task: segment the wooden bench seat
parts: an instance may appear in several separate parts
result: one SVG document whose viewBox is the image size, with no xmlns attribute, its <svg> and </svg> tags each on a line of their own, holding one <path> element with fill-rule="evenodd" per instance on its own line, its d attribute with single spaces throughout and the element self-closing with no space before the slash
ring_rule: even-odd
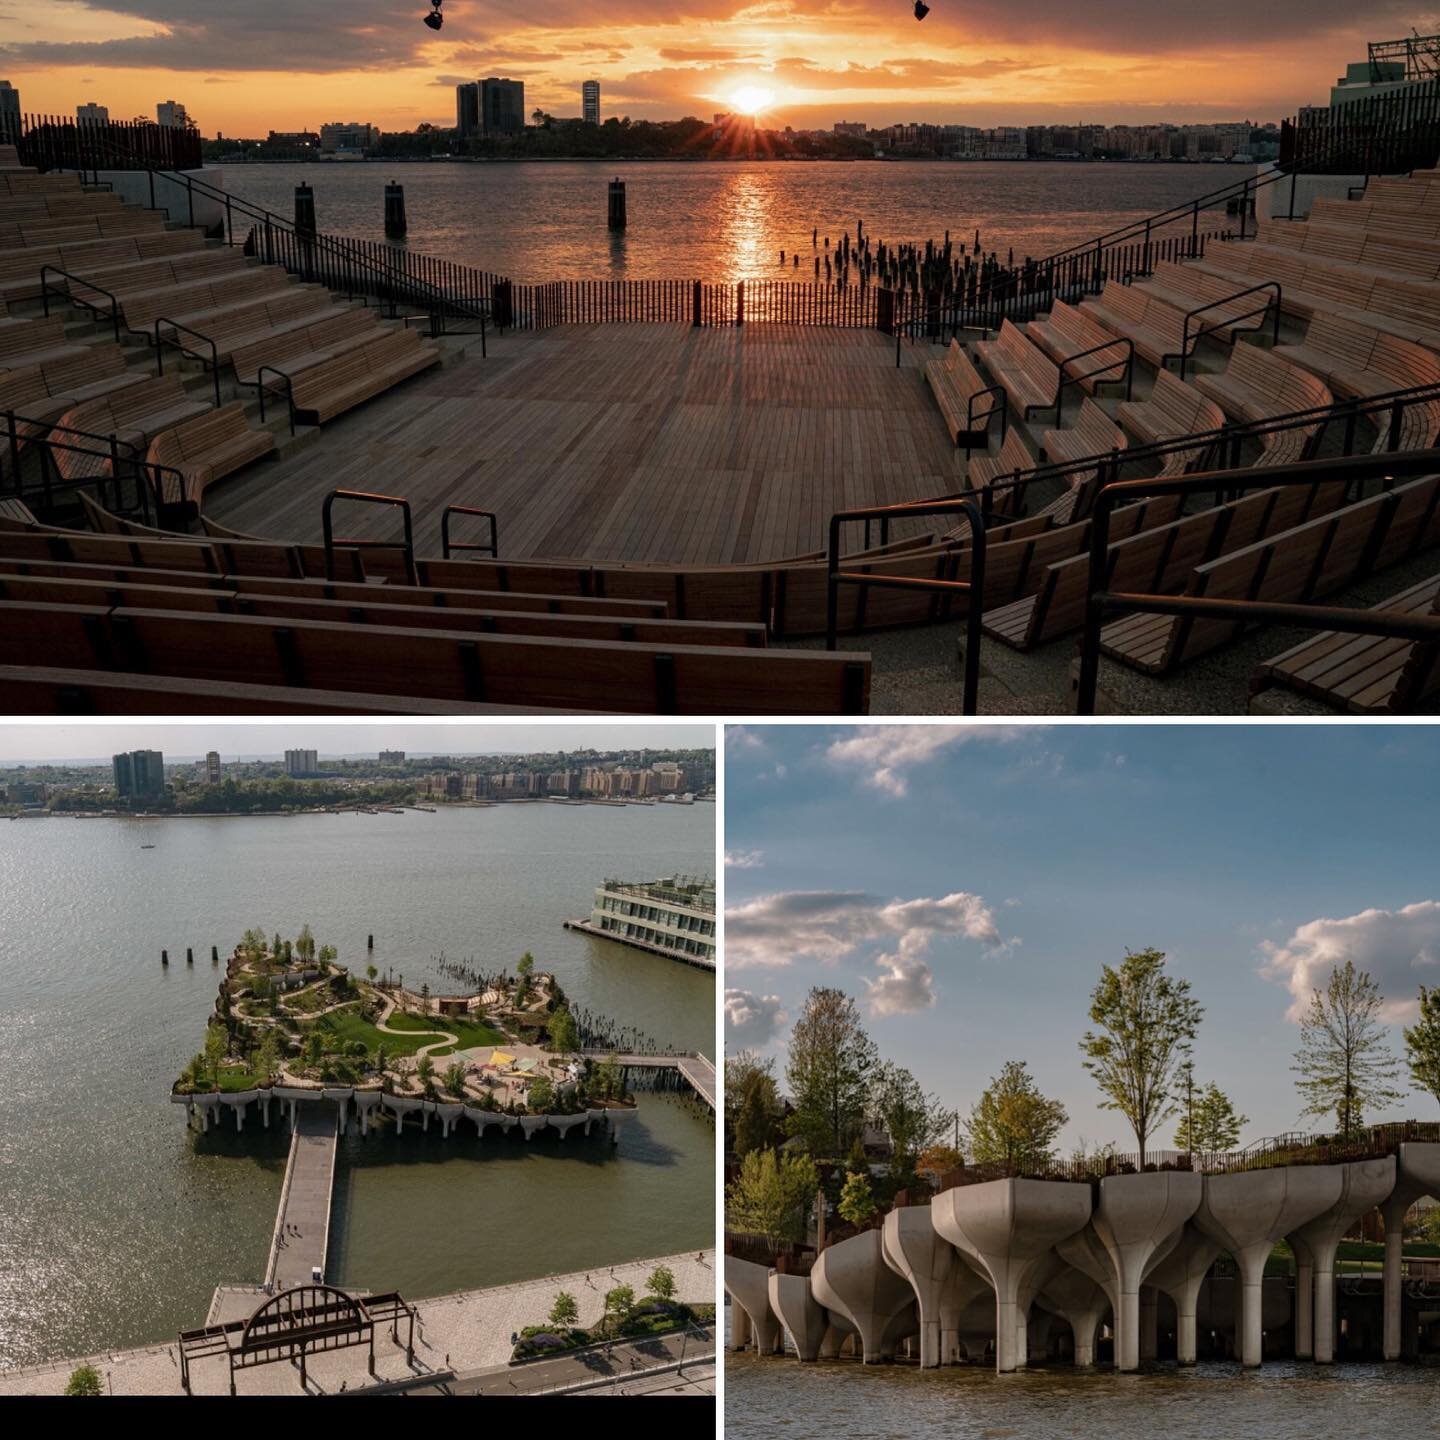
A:
<svg viewBox="0 0 1440 1440">
<path fill-rule="evenodd" d="M 1157 371 L 1154 387 L 1146 401 L 1121 401 L 1117 408 L 1118 419 L 1126 431 L 1142 445 L 1158 444 L 1190 435 L 1205 435 L 1219 430 L 1225 425 L 1225 416 L 1219 405 L 1189 383 L 1182 381 L 1168 370 Z M 1165 455 L 1160 474 L 1177 474 L 1200 468 L 1212 454 L 1214 443 L 1208 441 L 1191 449 L 1175 450 Z"/>
<path fill-rule="evenodd" d="M 345 308 L 301 325 L 279 326 L 264 336 L 232 349 L 230 355 L 236 377 L 244 385 L 257 385 L 260 366 L 272 367 L 293 375 L 392 332 L 378 325 L 374 310 Z"/>
<path fill-rule="evenodd" d="M 210 401 L 190 398 L 177 374 L 154 377 L 73 407 L 59 418 L 52 433 L 56 439 L 68 440 L 67 430 L 97 435 L 114 435 L 122 445 L 121 457 L 143 455 L 151 438 L 164 430 L 212 410 Z M 108 475 L 113 471 L 108 454 L 56 451 L 56 462 L 61 475 L 69 481 Z M 89 442 L 96 452 L 104 450 L 100 442 Z M 87 443 L 77 435 L 73 443 Z"/>
<path fill-rule="evenodd" d="M 22 446 L 30 439 L 40 436 L 67 410 L 81 403 L 148 380 L 149 372 L 130 369 L 124 351 L 116 344 L 81 346 L 80 352 L 0 374 L 0 411 L 12 411 L 22 418 L 17 428 Z"/>
<path fill-rule="evenodd" d="M 1194 385 L 1223 409 L 1226 415 L 1241 422 L 1253 422 L 1332 405 L 1334 397 L 1321 379 L 1287 359 L 1249 344 L 1237 344 L 1232 351 L 1225 371 L 1217 375 L 1203 374 L 1194 377 Z M 1321 420 L 1261 436 L 1262 457 L 1255 463 L 1272 465 L 1298 462 L 1307 458 L 1309 446 L 1320 431 Z"/>
<path fill-rule="evenodd" d="M 1397 234 L 1384 227 L 1378 232 L 1359 227 L 1300 221 L 1274 221 L 1263 227 L 1256 241 L 1257 249 L 1270 249 L 1275 255 L 1300 254 L 1358 267 L 1401 279 L 1440 280 L 1440 236 L 1430 237 L 1413 234 Z"/>
<path fill-rule="evenodd" d="M 1342 710 L 1357 714 L 1414 713 L 1440 695 L 1440 646 L 1389 637 L 1325 631 L 1256 666 L 1251 682 L 1251 697 L 1273 687 L 1288 689 L 1320 700 Z M 1371 609 L 1414 615 L 1440 616 L 1440 575 L 1436 575 L 1379 602 Z"/>
<path fill-rule="evenodd" d="M 1271 292 L 1245 293 L 1253 287 L 1225 279 L 1195 267 L 1161 260 L 1150 277 L 1135 286 L 1181 313 L 1191 315 L 1191 334 L 1203 333 L 1227 344 L 1233 344 L 1237 335 L 1256 332 L 1269 324 L 1274 300 Z"/>
<path fill-rule="evenodd" d="M 1047 461 L 1057 464 L 1066 464 L 1122 451 L 1128 447 L 1128 439 L 1125 433 L 1092 398 L 1087 397 L 1083 402 L 1074 425 L 1063 429 L 1048 429 L 1043 432 L 1041 454 Z M 1095 474 L 1094 470 L 1069 471 L 1060 479 L 1071 489 L 1083 484 Z"/>
<path fill-rule="evenodd" d="M 152 439 L 146 453 L 146 461 L 180 471 L 180 478 L 168 474 L 160 476 L 161 503 L 166 506 L 199 505 L 204 490 L 216 481 L 275 450 L 275 437 L 270 431 L 249 429 L 243 405 L 237 401 L 163 431 Z"/>
<path fill-rule="evenodd" d="M 159 212 L 141 211 L 120 211 L 107 214 L 78 217 L 72 220 L 57 222 L 45 219 L 0 224 L 0 246 L 6 249 L 84 243 L 95 240 L 119 238 L 136 235 L 189 234 L 187 230 L 171 231 L 166 229 L 163 216 Z"/>
<path fill-rule="evenodd" d="M 1198 339 L 1193 333 L 1187 345 L 1185 337 L 1184 312 L 1133 285 L 1128 286 L 1112 280 L 1107 282 L 1099 298 L 1082 300 L 1078 308 L 1101 327 L 1131 340 L 1137 354 L 1158 370 L 1166 368 L 1170 361 L 1193 353 Z"/>
<path fill-rule="evenodd" d="M 38 297 L 42 292 L 42 270 L 48 266 L 95 279 L 104 284 L 101 274 L 128 265 L 138 265 L 171 257 L 195 257 L 220 253 L 201 249 L 202 238 L 197 230 L 159 231 L 138 234 L 84 238 L 19 245 L 0 250 L 0 296 L 9 301 Z M 67 288 L 70 282 L 62 275 L 49 274 L 45 277 L 51 288 Z M 76 293 L 87 293 L 82 285 Z"/>
<path fill-rule="evenodd" d="M 996 456 L 975 456 L 969 463 L 968 477 L 970 485 L 979 492 L 988 489 L 998 480 L 1024 474 L 1036 468 L 1038 462 L 1030 453 L 1018 431 L 1009 430 Z M 995 493 L 994 513 L 1000 516 L 1017 516 L 1024 513 L 1027 483 L 1000 487 Z"/>
<path fill-rule="evenodd" d="M 945 423 L 957 446 L 963 446 L 966 450 L 987 444 L 991 420 L 997 412 L 1003 417 L 1003 399 L 993 394 L 957 339 L 952 339 L 943 356 L 925 362 L 925 376 Z"/>
<path fill-rule="evenodd" d="M 439 347 L 424 342 L 415 330 L 389 330 L 373 340 L 305 368 L 292 377 L 291 394 L 297 418 L 304 423 L 321 424 L 440 361 Z"/>
<path fill-rule="evenodd" d="M 153 331 L 156 320 L 164 318 L 203 330 L 204 318 L 216 310 L 259 298 L 277 299 L 292 288 L 285 272 L 279 266 L 245 266 L 213 278 L 128 295 L 121 302 L 123 321 L 130 330 L 145 333 Z"/>
<path fill-rule="evenodd" d="M 87 348 L 66 340 L 63 319 L 57 317 L 41 318 L 0 318 L 0 371 L 7 371 L 67 357 Z"/>
<path fill-rule="evenodd" d="M 1129 384 L 1131 360 L 1130 348 L 1090 315 L 1066 302 L 1056 300 L 1046 318 L 1032 321 L 1025 327 L 1025 335 L 1056 363 L 1063 384 L 1074 383 L 1084 394 L 1094 394 L 1100 384 Z M 1083 354 L 1085 360 L 1075 360 Z"/>
<path fill-rule="evenodd" d="M 1440 544 L 1440 477 L 1432 476 L 1396 485 L 1393 490 L 1369 497 L 1193 568 L 1183 593 L 1196 596 L 1295 603 L 1315 602 L 1392 564 L 1399 563 Z M 1102 651 L 1111 658 L 1155 675 L 1228 643 L 1245 629 L 1242 622 L 1136 614 L 1117 619 L 1102 630 Z"/>
<path fill-rule="evenodd" d="M 17 196 L 0 196 L 0 223 L 33 221 L 39 219 L 66 219 L 106 213 L 118 213 L 125 208 L 120 195 L 112 192 L 77 190 L 73 192 L 48 192 Z"/>
<path fill-rule="evenodd" d="M 243 301 L 213 311 L 204 319 L 203 338 L 214 343 L 214 350 L 196 335 L 161 326 L 166 342 L 207 363 L 217 359 L 223 365 L 230 361 L 236 351 L 287 331 L 352 312 L 352 307 L 336 302 L 322 286 L 293 286 Z"/>
<path fill-rule="evenodd" d="M 428 699 L 487 702 L 550 709 L 616 708 L 638 714 L 863 714 L 869 705 L 870 659 L 861 653 L 685 645 L 670 646 L 393 627 L 286 618 L 282 624 L 264 617 L 98 606 L 42 605 L 0 601 L 0 665 L 44 665 L 76 670 L 103 669 L 210 680 L 411 695 Z"/>
<path fill-rule="evenodd" d="M 1013 323 L 1005 319 L 995 340 L 976 342 L 976 356 L 986 370 L 1005 390 L 1010 406 L 1026 419 L 1035 410 L 1055 408 L 1058 404 L 1060 380 L 1058 364 Z"/>
<path fill-rule="evenodd" d="M 1337 482 L 1318 482 L 1310 486 L 1281 487 L 1247 494 L 1237 500 L 1189 515 L 1110 544 L 1105 588 L 1130 593 L 1173 594 L 1184 590 L 1193 566 L 1337 508 L 1344 498 L 1345 486 Z M 1089 583 L 1089 554 L 1084 553 L 1050 563 L 1033 594 L 985 613 L 984 632 L 1015 650 L 1029 650 L 1079 630 L 1084 622 Z"/>
</svg>

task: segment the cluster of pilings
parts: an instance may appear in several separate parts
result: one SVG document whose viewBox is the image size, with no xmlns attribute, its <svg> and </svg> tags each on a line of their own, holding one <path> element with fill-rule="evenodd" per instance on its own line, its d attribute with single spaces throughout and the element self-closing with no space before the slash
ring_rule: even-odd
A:
<svg viewBox="0 0 1440 1440">
<path fill-rule="evenodd" d="M 168 968 L 169 962 L 168 949 L 162 948 L 160 952 L 160 962 L 163 968 Z M 211 946 L 211 965 L 218 965 L 220 961 L 218 946 Z M 194 947 L 186 947 L 186 966 L 194 966 Z"/>
</svg>

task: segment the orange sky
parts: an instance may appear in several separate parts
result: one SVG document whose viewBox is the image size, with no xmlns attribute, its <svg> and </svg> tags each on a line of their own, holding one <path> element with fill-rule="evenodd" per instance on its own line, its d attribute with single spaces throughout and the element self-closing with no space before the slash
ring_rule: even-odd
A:
<svg viewBox="0 0 1440 1440">
<path fill-rule="evenodd" d="M 389 131 L 425 122 L 453 124 L 455 82 L 497 73 L 526 81 L 526 108 L 578 115 L 580 81 L 601 80 L 603 113 L 657 119 L 724 110 L 740 86 L 761 87 L 775 96 L 770 123 L 827 127 L 839 118 L 881 123 L 918 119 L 977 124 L 1281 118 L 1301 104 L 1321 102 L 1347 62 L 1364 58 L 1366 41 L 1440 24 L 1383 0 L 1360 7 L 1351 0 L 1207 0 L 1026 0 L 935 0 L 924 24 L 912 20 L 908 0 L 616 0 L 560 0 L 544 5 L 448 0 L 439 36 L 420 24 L 428 0 L 126 0 L 105 5 L 78 0 L 0 0 L 0 75 L 19 86 L 25 111 L 67 113 L 89 99 L 109 106 L 113 118 L 150 115 L 161 98 L 180 99 L 206 134 L 253 135 L 340 120 L 370 121 Z"/>
</svg>

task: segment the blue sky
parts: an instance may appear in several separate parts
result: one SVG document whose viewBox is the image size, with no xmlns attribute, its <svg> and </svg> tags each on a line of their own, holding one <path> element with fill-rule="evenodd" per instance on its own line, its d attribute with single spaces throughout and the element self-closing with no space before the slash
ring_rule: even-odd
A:
<svg viewBox="0 0 1440 1440">
<path fill-rule="evenodd" d="M 1149 725 L 728 727 L 725 782 L 727 1052 L 748 1046 L 776 1056 L 783 1075 L 784 1039 L 811 984 L 839 986 L 856 997 L 879 1049 L 964 1112 L 1007 1059 L 1022 1059 L 1072 1117 L 1061 1142 L 1134 1144 L 1120 1116 L 1099 1109 L 1077 1047 L 1100 966 L 1149 945 L 1161 949 L 1207 1011 L 1195 1050 L 1198 1079 L 1220 1083 L 1248 1118 L 1244 1141 L 1301 1127 L 1290 1065 L 1300 1032 L 1293 1013 L 1348 955 L 1378 978 L 1388 999 L 1395 1053 L 1419 983 L 1440 984 L 1440 727 L 1353 725 Z M 1434 1097 L 1411 1093 L 1384 1118 L 1437 1118 Z"/>
</svg>

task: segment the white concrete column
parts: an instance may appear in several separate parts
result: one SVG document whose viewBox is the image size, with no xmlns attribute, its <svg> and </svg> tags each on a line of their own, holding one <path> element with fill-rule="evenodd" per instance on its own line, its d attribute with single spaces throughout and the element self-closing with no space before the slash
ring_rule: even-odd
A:
<svg viewBox="0 0 1440 1440">
<path fill-rule="evenodd" d="M 974 1296 L 988 1290 L 988 1286 L 932 1226 L 930 1206 L 908 1206 L 887 1213 L 882 1229 L 882 1257 L 887 1265 L 911 1285 L 919 1311 L 919 1353 L 921 1369 L 938 1367 L 958 1350 L 958 1312 Z"/>
<path fill-rule="evenodd" d="M 781 1347 L 781 1333 L 779 1321 L 770 1307 L 768 1296 L 768 1267 L 728 1255 L 724 1257 L 723 1283 L 732 1300 L 732 1332 L 740 1333 L 735 1323 L 741 1312 L 748 1318 L 743 1332 L 753 1341 L 758 1354 L 775 1354 Z"/>
<path fill-rule="evenodd" d="M 907 1327 L 909 1317 L 916 1312 L 915 1293 L 908 1281 L 891 1269 L 884 1259 L 882 1231 L 869 1229 L 821 1251 L 812 1270 L 810 1280 L 813 1296 L 825 1309 L 835 1312 L 849 1321 L 859 1335 L 864 1363 L 871 1364 L 893 1357 L 897 1344 L 913 1330 Z"/>
<path fill-rule="evenodd" d="M 1142 1362 L 1149 1362 L 1158 1359 L 1158 1293 L 1154 1286 L 1144 1284 L 1139 1291 L 1139 1357 Z"/>
<path fill-rule="evenodd" d="M 1298 1234 L 1289 1239 L 1296 1258 L 1295 1310 L 1295 1359 L 1310 1359 L 1314 1358 L 1314 1321 L 1315 1275 L 1314 1257 L 1307 1244 Z"/>
<path fill-rule="evenodd" d="M 731 1323 L 730 1328 L 731 1346 L 732 1350 L 743 1350 L 750 1343 L 752 1330 L 750 1318 L 745 1308 L 732 1298 L 731 1307 Z"/>
<path fill-rule="evenodd" d="M 798 1358 L 803 1362 L 815 1362 L 829 1326 L 827 1313 L 814 1298 L 807 1277 L 772 1272 L 768 1275 L 768 1296 L 771 1310 L 777 1315 L 784 1330 L 790 1337 Z"/>
<path fill-rule="evenodd" d="M 1403 1218 L 1410 1205 L 1403 1200 L 1396 1200 L 1383 1207 L 1384 1226 L 1383 1315 L 1383 1358 L 1387 1361 L 1398 1361 L 1402 1356 L 1402 1304 Z"/>
</svg>

